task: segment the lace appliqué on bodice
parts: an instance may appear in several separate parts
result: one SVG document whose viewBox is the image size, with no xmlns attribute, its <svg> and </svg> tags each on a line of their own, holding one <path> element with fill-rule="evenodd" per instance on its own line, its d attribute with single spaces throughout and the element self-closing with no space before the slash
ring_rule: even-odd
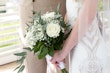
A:
<svg viewBox="0 0 110 73">
<path fill-rule="evenodd" d="M 83 62 L 80 66 L 79 71 L 80 69 L 80 73 L 102 73 L 102 69 L 103 69 L 101 62 L 101 61 L 97 56 L 97 52 L 98 48 L 100 45 L 101 39 L 100 41 L 100 36 L 101 36 L 99 32 L 100 32 L 98 28 L 98 24 L 97 26 L 98 22 L 97 18 L 96 16 L 91 26 L 88 31 L 85 35 L 87 37 L 84 37 L 81 41 L 82 46 L 85 47 L 85 48 L 87 52 L 88 56 Z"/>
</svg>

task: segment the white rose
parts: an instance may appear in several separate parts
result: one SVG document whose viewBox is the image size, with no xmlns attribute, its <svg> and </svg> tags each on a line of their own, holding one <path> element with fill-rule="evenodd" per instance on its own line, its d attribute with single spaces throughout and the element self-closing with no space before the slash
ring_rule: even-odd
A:
<svg viewBox="0 0 110 73">
<path fill-rule="evenodd" d="M 55 37 L 59 36 L 60 30 L 60 25 L 57 23 L 49 23 L 48 25 L 47 23 L 46 32 L 49 37 L 57 38 Z"/>
</svg>

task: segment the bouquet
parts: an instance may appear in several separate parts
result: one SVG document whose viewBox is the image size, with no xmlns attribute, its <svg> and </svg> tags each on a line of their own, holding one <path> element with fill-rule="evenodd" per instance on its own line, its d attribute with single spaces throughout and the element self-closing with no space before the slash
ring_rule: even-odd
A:
<svg viewBox="0 0 110 73">
<path fill-rule="evenodd" d="M 31 18 L 33 18 L 32 25 L 28 25 L 27 30 L 25 37 L 26 41 L 26 47 L 23 48 L 32 52 L 37 55 L 39 59 L 42 59 L 46 57 L 47 55 L 47 61 L 49 57 L 50 60 L 54 54 L 55 51 L 57 50 L 61 50 L 62 48 L 62 44 L 64 40 L 65 40 L 68 35 L 66 33 L 65 35 L 65 30 L 66 32 L 69 28 L 69 24 L 68 26 L 64 21 L 64 19 L 62 15 L 60 14 L 59 9 L 60 5 L 59 7 L 59 4 L 56 10 L 57 11 L 52 12 L 48 12 L 42 15 L 41 12 L 37 13 L 35 13 L 33 17 Z M 14 55 L 21 56 L 21 58 L 17 61 L 20 63 L 20 67 L 19 65 L 16 69 L 20 69 L 18 71 L 18 73 L 21 73 L 25 67 L 25 65 L 23 65 L 23 61 L 25 60 L 26 56 L 27 53 L 25 52 L 20 52 L 22 53 L 17 53 Z M 69 73 L 66 70 L 63 62 L 59 63 L 59 65 L 61 68 L 62 73 Z"/>
</svg>

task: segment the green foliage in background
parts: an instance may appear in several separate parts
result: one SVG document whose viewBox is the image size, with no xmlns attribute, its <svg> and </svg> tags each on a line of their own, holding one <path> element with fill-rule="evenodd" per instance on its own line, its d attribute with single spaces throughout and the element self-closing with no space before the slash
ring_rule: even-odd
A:
<svg viewBox="0 0 110 73">
<path fill-rule="evenodd" d="M 98 9 L 100 11 L 104 10 L 103 9 L 103 0 L 99 0 Z"/>
</svg>

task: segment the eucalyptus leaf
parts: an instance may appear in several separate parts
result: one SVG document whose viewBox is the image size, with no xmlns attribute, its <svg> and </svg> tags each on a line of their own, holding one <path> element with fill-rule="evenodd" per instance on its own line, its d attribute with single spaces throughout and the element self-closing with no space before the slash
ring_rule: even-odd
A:
<svg viewBox="0 0 110 73">
<path fill-rule="evenodd" d="M 26 57 L 22 56 L 24 57 L 22 57 L 18 60 L 16 61 L 19 63 L 23 64 L 24 61 Z"/>
<path fill-rule="evenodd" d="M 61 21 L 60 24 L 64 29 L 66 26 L 65 22 L 63 21 Z"/>
<path fill-rule="evenodd" d="M 18 73 L 22 73 L 25 67 L 23 64 L 18 71 Z"/>
<path fill-rule="evenodd" d="M 20 66 L 16 67 L 14 70 L 14 71 L 20 68 L 21 64 Z"/>
<path fill-rule="evenodd" d="M 61 17 L 61 16 L 62 15 L 58 14 L 56 15 L 55 16 L 56 20 L 57 19 Z"/>
<path fill-rule="evenodd" d="M 31 21 L 27 23 L 33 24 L 35 22 Z"/>
<path fill-rule="evenodd" d="M 29 51 L 31 51 L 33 50 L 29 47 L 24 47 L 26 48 L 22 48 Z"/>
<path fill-rule="evenodd" d="M 24 56 L 28 54 L 26 52 L 22 52 L 20 53 L 16 53 L 13 55 L 20 56 Z"/>
<path fill-rule="evenodd" d="M 31 26 L 27 23 L 25 24 L 29 27 Z"/>
<path fill-rule="evenodd" d="M 57 6 L 56 11 L 57 15 L 59 13 L 60 7 L 60 2 Z"/>
<path fill-rule="evenodd" d="M 38 14 L 36 15 L 41 16 L 41 11 L 40 11 L 36 13 Z"/>
</svg>

